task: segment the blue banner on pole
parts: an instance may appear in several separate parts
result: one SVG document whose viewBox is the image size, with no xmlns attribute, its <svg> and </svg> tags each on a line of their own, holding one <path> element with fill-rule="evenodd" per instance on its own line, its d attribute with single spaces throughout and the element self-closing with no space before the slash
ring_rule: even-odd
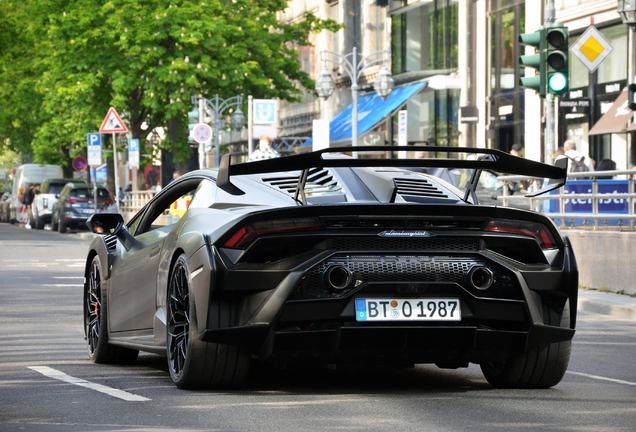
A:
<svg viewBox="0 0 636 432">
<path fill-rule="evenodd" d="M 629 180 L 598 180 L 598 194 L 608 194 L 598 201 L 598 213 L 621 213 L 628 214 L 629 206 L 629 200 L 622 198 L 612 198 L 610 194 L 623 194 L 628 193 Z M 593 200 L 590 198 L 574 198 L 572 199 L 564 199 L 564 213 L 593 213 Z M 564 188 L 564 194 L 592 194 L 593 180 L 576 180 L 574 181 L 568 181 Z M 546 213 L 560 213 L 559 203 L 558 200 L 549 200 L 544 207 Z M 564 221 L 567 226 L 572 225 L 583 225 L 585 219 L 583 214 L 581 219 L 568 220 Z M 615 220 L 613 221 L 608 221 L 608 225 L 617 225 L 619 221 Z M 553 195 L 558 194 L 559 190 L 550 192 Z M 558 225 L 562 222 L 559 220 L 554 221 Z M 588 218 L 587 224 L 594 222 Z"/>
</svg>

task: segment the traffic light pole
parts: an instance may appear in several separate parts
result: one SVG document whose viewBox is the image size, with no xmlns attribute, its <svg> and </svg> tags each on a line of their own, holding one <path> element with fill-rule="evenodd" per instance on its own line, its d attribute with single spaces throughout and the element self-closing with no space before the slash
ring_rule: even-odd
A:
<svg viewBox="0 0 636 432">
<path fill-rule="evenodd" d="M 554 97 L 550 92 L 547 92 L 545 99 L 545 123 L 546 125 L 544 137 L 544 156 L 543 158 L 545 163 L 552 163 L 551 156 L 556 153 L 555 136 L 555 120 Z M 544 23 L 545 28 L 549 28 L 553 26 L 555 21 L 555 13 L 554 0 L 548 0 L 546 5 Z"/>
</svg>

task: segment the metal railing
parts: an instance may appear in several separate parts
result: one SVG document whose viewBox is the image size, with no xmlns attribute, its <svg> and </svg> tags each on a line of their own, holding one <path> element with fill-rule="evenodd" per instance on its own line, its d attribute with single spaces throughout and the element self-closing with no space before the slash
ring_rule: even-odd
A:
<svg viewBox="0 0 636 432">
<path fill-rule="evenodd" d="M 119 203 L 120 212 L 127 212 L 135 214 L 158 192 L 150 189 L 146 191 L 138 191 L 122 192 L 120 195 L 120 205 Z"/>
<path fill-rule="evenodd" d="M 622 231 L 626 226 L 629 231 L 634 231 L 634 222 L 636 218 L 634 211 L 634 205 L 636 199 L 634 174 L 636 174 L 636 169 L 628 170 L 601 171 L 570 173 L 567 178 L 571 180 L 591 180 L 591 193 L 566 193 L 565 187 L 560 188 L 557 193 L 553 193 L 531 198 L 524 195 L 511 195 L 510 191 L 514 189 L 513 184 L 521 182 L 529 182 L 528 192 L 531 193 L 541 187 L 543 180 L 535 177 L 519 176 L 499 176 L 498 180 L 503 181 L 503 195 L 499 197 L 504 206 L 510 206 L 512 202 L 529 200 L 531 209 L 542 212 L 547 216 L 559 222 L 560 228 L 569 228 L 582 227 L 588 229 L 598 230 L 601 221 L 605 229 L 617 229 Z M 627 192 L 620 193 L 612 192 L 599 192 L 599 181 L 609 177 L 623 176 L 620 180 L 627 181 Z M 601 204 L 606 203 L 612 200 L 627 200 L 627 213 L 616 213 L 599 211 Z M 587 200 L 587 204 L 591 204 L 591 212 L 571 212 L 566 211 L 567 204 L 574 200 Z M 546 211 L 547 201 L 558 201 L 558 212 Z M 588 221 L 592 221 L 591 225 Z"/>
</svg>

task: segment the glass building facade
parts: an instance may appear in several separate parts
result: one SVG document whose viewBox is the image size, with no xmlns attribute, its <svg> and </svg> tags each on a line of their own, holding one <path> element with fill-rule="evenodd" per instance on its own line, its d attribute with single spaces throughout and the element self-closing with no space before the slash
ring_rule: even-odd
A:
<svg viewBox="0 0 636 432">
<path fill-rule="evenodd" d="M 406 83 L 424 80 L 427 76 L 442 75 L 450 75 L 458 70 L 458 52 L 459 6 L 457 0 L 435 0 L 417 2 L 393 1 L 391 13 L 391 29 L 392 72 L 397 82 Z M 438 90 L 426 89 L 408 102 L 405 107 L 408 113 L 408 144 L 413 145 L 422 144 L 444 146 L 458 146 L 458 133 L 459 89 L 450 89 Z M 393 141 L 397 143 L 397 127 L 394 127 Z M 397 126 L 397 115 L 393 122 Z"/>
<path fill-rule="evenodd" d="M 489 2 L 488 19 L 488 39 L 487 102 L 488 115 L 487 120 L 487 143 L 488 147 L 508 152 L 515 143 L 524 146 L 525 125 L 524 98 L 525 90 L 519 86 L 519 78 L 524 75 L 523 69 L 519 67 L 518 58 L 524 48 L 518 43 L 519 35 L 525 32 L 525 1 L 519 0 L 493 0 Z"/>
</svg>

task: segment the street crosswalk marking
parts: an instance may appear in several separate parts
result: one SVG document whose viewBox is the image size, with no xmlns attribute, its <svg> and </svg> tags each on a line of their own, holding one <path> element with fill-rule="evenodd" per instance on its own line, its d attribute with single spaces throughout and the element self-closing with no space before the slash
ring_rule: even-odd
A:
<svg viewBox="0 0 636 432">
<path fill-rule="evenodd" d="M 114 397 L 128 401 L 149 401 L 150 399 L 124 391 L 88 381 L 65 374 L 62 372 L 46 366 L 33 366 L 28 368 L 40 373 L 45 376 L 58 380 L 97 391 Z"/>
</svg>

